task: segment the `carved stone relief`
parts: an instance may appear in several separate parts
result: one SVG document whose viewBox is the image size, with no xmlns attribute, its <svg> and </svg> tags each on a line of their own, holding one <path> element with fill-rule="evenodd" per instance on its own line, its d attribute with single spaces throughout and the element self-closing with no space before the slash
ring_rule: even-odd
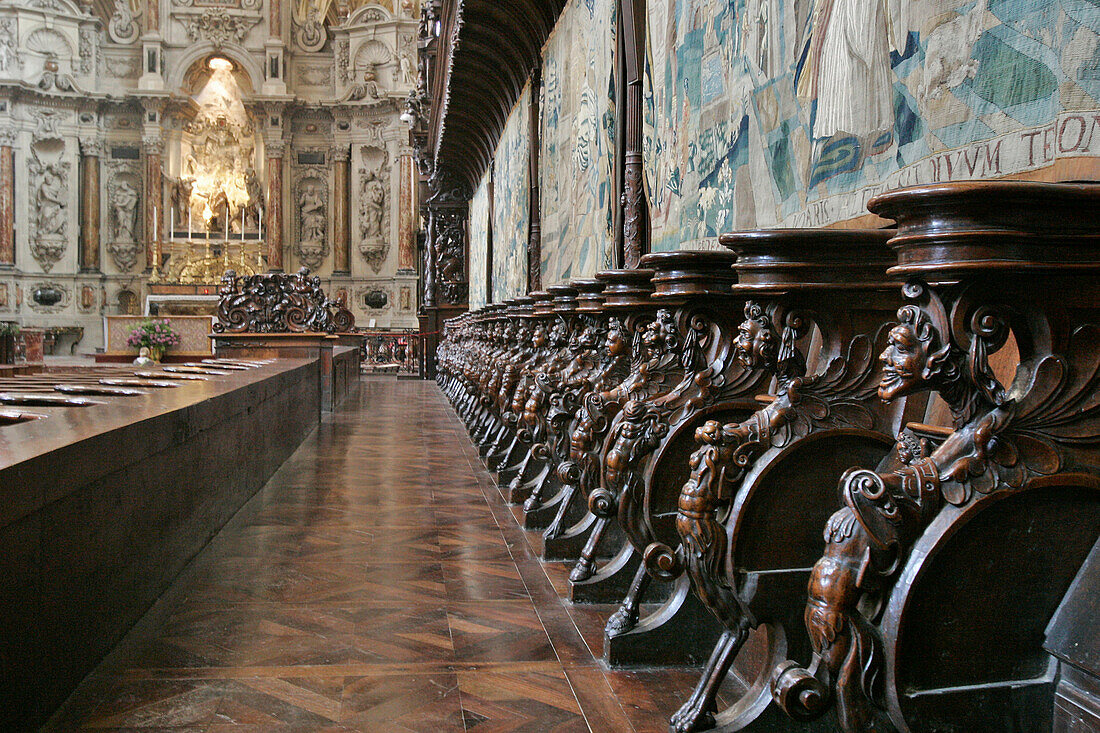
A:
<svg viewBox="0 0 1100 733">
<path fill-rule="evenodd" d="M 361 116 L 356 118 L 355 123 L 356 127 L 366 130 L 366 134 L 365 138 L 367 142 L 374 143 L 381 147 L 383 143 L 382 135 L 384 130 L 389 126 L 390 122 L 389 118 L 365 117 Z"/>
<path fill-rule="evenodd" d="M 134 13 L 131 6 L 130 0 L 115 0 L 113 13 L 108 23 L 108 33 L 112 41 L 119 44 L 128 45 L 136 40 L 140 32 L 140 27 L 136 19 L 140 15 Z"/>
<path fill-rule="evenodd" d="M 256 10 L 262 8 L 262 0 L 172 0 L 173 5 L 179 7 L 224 7 L 237 9 Z"/>
<path fill-rule="evenodd" d="M 97 296 L 96 289 L 90 285 L 82 285 L 80 293 L 80 298 L 78 302 L 78 309 L 83 312 L 88 312 L 94 309 L 97 303 Z"/>
<path fill-rule="evenodd" d="M 31 138 L 36 142 L 47 141 L 62 141 L 62 136 L 59 126 L 68 116 L 64 113 L 59 111 L 46 109 L 37 109 L 32 112 L 32 117 L 36 123 Z"/>
<path fill-rule="evenodd" d="M 22 59 L 15 39 L 13 19 L 9 18 L 0 19 L 0 71 L 10 71 L 22 68 Z"/>
<path fill-rule="evenodd" d="M 219 47 L 230 42 L 241 44 L 252 28 L 260 22 L 261 18 L 232 15 L 223 8 L 208 8 L 200 15 L 180 19 L 186 29 L 188 36 L 192 41 L 207 40 Z"/>
<path fill-rule="evenodd" d="M 301 83 L 312 86 L 324 86 L 332 83 L 332 68 L 328 65 L 302 65 L 298 67 L 298 79 Z"/>
<path fill-rule="evenodd" d="M 107 183 L 108 227 L 109 241 L 105 247 L 119 270 L 126 272 L 131 271 L 137 262 L 142 249 L 137 229 L 141 184 L 140 168 L 135 164 L 118 161 L 109 161 L 107 165 L 109 172 Z"/>
<path fill-rule="evenodd" d="M 388 185 L 390 168 L 387 152 L 382 148 L 371 146 L 364 146 L 360 149 L 362 165 L 360 176 L 358 221 L 359 237 L 359 250 L 364 259 L 376 274 L 381 272 L 389 251 L 389 206 Z"/>
<path fill-rule="evenodd" d="M 417 78 L 417 53 L 415 39 L 413 34 L 402 35 L 400 42 L 400 52 L 398 56 L 399 72 L 399 77 L 400 83 L 411 87 L 415 86 Z"/>
<path fill-rule="evenodd" d="M 301 262 L 312 269 L 319 269 L 329 253 L 328 228 L 328 196 L 327 169 L 322 166 L 299 167 L 294 193 L 297 212 L 296 220 L 298 232 L 297 243 L 297 253 Z"/>
<path fill-rule="evenodd" d="M 66 285 L 52 281 L 32 283 L 29 288 L 30 296 L 28 302 L 31 309 L 38 313 L 49 314 L 58 313 L 68 308 L 72 299 L 72 290 Z"/>
<path fill-rule="evenodd" d="M 78 53 L 80 60 L 80 73 L 85 75 L 93 73 L 98 47 L 98 38 L 93 28 L 90 27 L 80 28 Z"/>
<path fill-rule="evenodd" d="M 384 312 L 392 310 L 394 301 L 392 291 L 388 284 L 378 283 L 372 283 L 356 290 L 356 300 L 364 311 Z"/>
<path fill-rule="evenodd" d="M 47 145 L 45 153 L 33 148 L 31 159 L 28 163 L 31 180 L 31 226 L 30 247 L 32 255 L 45 272 L 49 272 L 64 254 L 67 244 L 69 209 L 69 182 L 71 178 L 71 162 L 61 160 L 63 148 L 56 145 Z"/>
<path fill-rule="evenodd" d="M 103 57 L 103 68 L 107 75 L 114 78 L 129 78 L 137 76 L 140 70 L 140 59 L 136 56 L 112 56 L 108 55 Z"/>
<path fill-rule="evenodd" d="M 347 83 L 349 76 L 350 59 L 349 52 L 349 42 L 347 38 L 342 38 L 337 40 L 336 45 L 336 63 L 338 78 L 341 83 Z"/>
<path fill-rule="evenodd" d="M 295 3 L 295 39 L 300 48 L 308 52 L 316 52 L 321 50 L 328 39 L 327 32 L 318 8 L 313 3 L 309 3 L 303 17 L 298 17 L 298 10 L 299 4 Z"/>
</svg>

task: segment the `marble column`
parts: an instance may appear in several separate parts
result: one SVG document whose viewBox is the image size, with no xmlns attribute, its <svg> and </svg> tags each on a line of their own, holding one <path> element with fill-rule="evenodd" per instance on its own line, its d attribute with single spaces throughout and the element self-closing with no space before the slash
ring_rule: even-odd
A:
<svg viewBox="0 0 1100 733">
<path fill-rule="evenodd" d="M 399 170 L 400 180 L 399 203 L 398 260 L 398 271 L 415 272 L 417 264 L 416 241 L 416 207 L 415 196 L 418 177 L 414 161 L 413 154 L 410 152 L 399 157 Z"/>
<path fill-rule="evenodd" d="M 334 275 L 350 275 L 349 199 L 349 157 L 350 151 L 347 146 L 337 146 L 331 150 L 334 163 L 334 195 L 332 204 L 334 220 L 334 235 L 333 239 L 334 253 Z"/>
<path fill-rule="evenodd" d="M 15 177 L 13 147 L 15 139 L 14 131 L 6 130 L 0 133 L 0 268 L 9 268 L 14 266 L 15 243 L 14 238 L 14 175 Z"/>
<path fill-rule="evenodd" d="M 281 4 L 280 0 L 269 0 L 269 36 L 276 38 L 281 37 Z"/>
<path fill-rule="evenodd" d="M 267 199 L 265 207 L 265 220 L 264 233 L 267 251 L 268 272 L 283 272 L 283 159 L 284 143 L 267 142 Z"/>
<path fill-rule="evenodd" d="M 80 272 L 98 272 L 100 268 L 100 160 L 103 149 L 102 141 L 97 140 L 80 143 L 82 157 L 81 206 Z"/>
<path fill-rule="evenodd" d="M 147 139 L 142 142 L 145 159 L 143 188 L 144 192 L 143 211 L 144 231 L 146 247 L 146 269 L 151 270 L 154 266 L 164 222 L 164 212 L 161 208 L 163 172 L 163 142 L 158 139 Z"/>
<path fill-rule="evenodd" d="M 159 16 L 160 4 L 159 0 L 148 0 L 144 3 L 145 7 L 145 14 L 146 22 L 145 27 L 147 31 L 154 32 L 159 31 Z"/>
</svg>

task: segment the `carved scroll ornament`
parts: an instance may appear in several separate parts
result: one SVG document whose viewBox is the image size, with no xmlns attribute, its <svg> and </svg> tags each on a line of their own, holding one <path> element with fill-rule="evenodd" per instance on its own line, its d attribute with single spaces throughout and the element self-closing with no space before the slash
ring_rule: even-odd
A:
<svg viewBox="0 0 1100 733">
<path fill-rule="evenodd" d="M 268 274 L 240 277 L 232 270 L 225 272 L 219 291 L 221 298 L 217 312 L 217 321 L 212 328 L 215 333 L 258 333 L 349 332 L 354 330 L 355 318 L 341 298 L 330 300 L 321 288 L 320 277 L 309 275 L 309 269 L 303 267 L 295 274 Z"/>
</svg>

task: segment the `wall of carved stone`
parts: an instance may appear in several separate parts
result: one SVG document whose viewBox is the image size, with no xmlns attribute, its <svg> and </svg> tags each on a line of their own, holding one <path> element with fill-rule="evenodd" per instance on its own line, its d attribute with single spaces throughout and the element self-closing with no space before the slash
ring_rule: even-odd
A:
<svg viewBox="0 0 1100 733">
<path fill-rule="evenodd" d="M 228 124 L 241 157 L 236 172 L 249 168 L 263 205 L 245 213 L 252 231 L 263 208 L 265 248 L 274 240 L 268 219 L 281 214 L 281 247 L 265 254 L 268 267 L 278 258 L 286 271 L 305 264 L 319 274 L 330 292 L 344 291 L 361 325 L 416 327 L 415 217 L 401 213 L 416 207 L 407 128 L 398 118 L 401 104 L 415 81 L 415 41 L 419 10 L 416 0 L 352 2 L 346 17 L 320 22 L 307 3 L 279 0 L 173 0 L 151 4 L 116 0 L 109 16 L 98 16 L 96 7 L 63 0 L 13 0 L 0 5 L 0 320 L 16 320 L 26 325 L 83 327 L 78 352 L 102 347 L 102 317 L 144 307 L 154 263 L 154 215 L 164 243 L 160 257 L 167 270 L 204 245 L 187 241 L 183 219 L 189 208 L 174 195 L 187 180 L 204 131 L 228 127 L 223 122 L 203 127 L 202 111 L 211 108 L 200 92 L 211 75 L 210 58 L 226 58 L 240 99 L 227 103 L 241 115 Z M 178 241 L 169 243 L 169 222 L 174 220 Z M 384 306 L 372 308 L 378 292 L 386 294 Z"/>
</svg>

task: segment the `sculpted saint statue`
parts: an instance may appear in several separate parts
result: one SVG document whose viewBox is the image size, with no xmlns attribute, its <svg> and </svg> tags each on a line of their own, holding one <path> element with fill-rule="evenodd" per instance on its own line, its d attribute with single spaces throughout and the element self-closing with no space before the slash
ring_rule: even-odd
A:
<svg viewBox="0 0 1100 733">
<path fill-rule="evenodd" d="M 54 164 L 48 164 L 43 169 L 42 180 L 39 186 L 36 198 L 37 202 L 37 231 L 39 236 L 64 236 L 66 219 L 65 214 L 67 188 L 63 178 Z"/>
<path fill-rule="evenodd" d="M 134 241 L 134 229 L 135 213 L 138 201 L 138 192 L 129 182 L 123 179 L 116 186 L 111 196 L 110 205 L 114 216 L 115 226 L 115 240 L 129 242 Z"/>
<path fill-rule="evenodd" d="M 386 194 L 383 184 L 376 176 L 364 180 L 363 203 L 363 215 L 361 221 L 361 238 L 366 239 L 383 239 L 383 225 L 385 212 Z"/>
<path fill-rule="evenodd" d="M 325 214 L 324 201 L 318 192 L 315 184 L 308 184 L 302 192 L 299 204 L 301 219 L 301 241 L 325 241 Z"/>
</svg>

